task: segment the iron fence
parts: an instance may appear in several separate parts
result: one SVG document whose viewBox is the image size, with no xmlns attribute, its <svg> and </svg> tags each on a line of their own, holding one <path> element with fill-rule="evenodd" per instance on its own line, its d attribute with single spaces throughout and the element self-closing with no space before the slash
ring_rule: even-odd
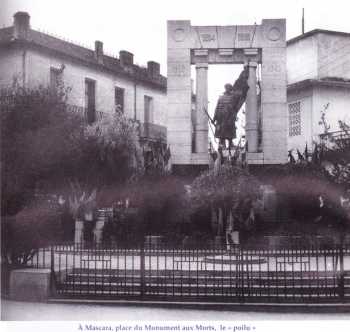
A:
<svg viewBox="0 0 350 332">
<path fill-rule="evenodd" d="M 167 248 L 161 245 L 143 246 L 132 248 L 108 246 L 95 245 L 60 245 L 39 250 L 29 266 L 50 268 L 56 288 L 54 296 L 65 297 L 129 299 L 186 301 L 241 302 L 253 303 L 258 302 L 288 303 L 309 302 L 344 302 L 350 300 L 350 254 L 349 249 L 338 245 L 332 248 L 324 249 L 318 247 L 273 249 L 254 249 L 238 246 L 204 249 Z"/>
</svg>

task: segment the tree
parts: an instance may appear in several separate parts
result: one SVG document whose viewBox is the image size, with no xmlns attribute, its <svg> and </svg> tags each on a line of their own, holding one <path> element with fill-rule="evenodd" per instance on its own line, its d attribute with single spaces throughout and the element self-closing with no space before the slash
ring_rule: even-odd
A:
<svg viewBox="0 0 350 332">
<path fill-rule="evenodd" d="M 119 183 L 124 181 L 133 176 L 143 174 L 143 166 L 142 153 L 139 141 L 138 126 L 137 122 L 124 116 L 121 112 L 116 112 L 110 115 L 106 115 L 91 125 L 87 127 L 84 133 L 85 140 L 82 149 L 83 157 L 81 163 L 81 169 L 86 171 L 80 174 L 85 177 L 84 182 L 91 181 L 97 187 Z"/>
<path fill-rule="evenodd" d="M 69 110 L 66 100 L 67 96 L 67 90 L 52 91 L 48 88 L 40 87 L 33 89 L 23 89 L 16 86 L 10 89 L 0 91 L 1 125 L 1 140 L 2 162 L 1 176 L 2 180 L 2 215 L 15 214 L 26 204 L 33 199 L 36 186 L 39 181 L 60 182 L 64 177 L 69 176 L 80 158 L 80 148 L 83 135 L 83 120 L 81 116 Z"/>
<path fill-rule="evenodd" d="M 190 188 L 190 200 L 193 213 L 205 209 L 212 208 L 219 211 L 219 215 L 222 215 L 222 225 L 218 224 L 217 235 L 222 236 L 226 231 L 229 226 L 229 219 L 231 214 L 238 229 L 242 230 L 251 227 L 248 223 L 253 207 L 254 203 L 259 197 L 259 182 L 245 169 L 227 164 L 223 164 L 218 171 L 214 170 L 210 170 L 202 174 L 194 180 Z"/>
</svg>

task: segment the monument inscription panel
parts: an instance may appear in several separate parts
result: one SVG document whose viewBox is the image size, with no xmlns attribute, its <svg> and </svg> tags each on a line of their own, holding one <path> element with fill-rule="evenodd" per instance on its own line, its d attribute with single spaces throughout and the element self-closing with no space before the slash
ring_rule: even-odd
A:
<svg viewBox="0 0 350 332">
<path fill-rule="evenodd" d="M 183 63 L 169 63 L 168 66 L 168 76 L 186 76 L 186 65 Z"/>
</svg>

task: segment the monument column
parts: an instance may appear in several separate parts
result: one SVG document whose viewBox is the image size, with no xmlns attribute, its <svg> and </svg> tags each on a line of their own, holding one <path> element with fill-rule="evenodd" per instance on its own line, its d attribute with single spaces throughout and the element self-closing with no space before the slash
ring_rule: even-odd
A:
<svg viewBox="0 0 350 332">
<path fill-rule="evenodd" d="M 261 76 L 262 80 L 261 89 L 262 113 L 262 144 L 264 155 L 264 164 L 281 164 L 286 163 L 288 154 L 287 141 L 288 118 L 287 113 L 287 75 L 286 64 L 287 60 L 286 49 L 286 23 L 285 19 L 269 19 L 267 20 L 262 20 L 262 33 L 261 35 L 263 44 L 262 53 L 262 59 Z"/>
<path fill-rule="evenodd" d="M 196 124 L 195 139 L 196 153 L 208 153 L 208 118 L 206 112 L 208 109 L 208 63 L 197 63 L 196 66 Z"/>
<path fill-rule="evenodd" d="M 249 89 L 247 94 L 246 103 L 246 137 L 248 144 L 248 152 L 258 152 L 258 126 L 259 120 L 257 92 L 257 81 L 256 74 L 257 62 L 248 62 L 249 72 L 249 76 L 248 81 Z"/>
<path fill-rule="evenodd" d="M 190 21 L 168 21 L 168 38 L 167 69 L 167 98 L 168 102 L 167 115 L 167 142 L 170 147 L 172 163 L 174 165 L 191 164 L 191 142 L 192 138 L 191 107 L 192 102 L 191 98 L 191 47 L 192 43 L 191 38 L 191 25 Z"/>
</svg>

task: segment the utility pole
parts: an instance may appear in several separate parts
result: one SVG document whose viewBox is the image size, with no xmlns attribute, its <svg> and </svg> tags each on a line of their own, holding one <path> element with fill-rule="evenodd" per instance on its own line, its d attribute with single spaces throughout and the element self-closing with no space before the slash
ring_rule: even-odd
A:
<svg viewBox="0 0 350 332">
<path fill-rule="evenodd" d="M 304 8 L 302 8 L 302 34 L 306 33 L 305 32 L 305 28 L 304 13 Z"/>
</svg>

